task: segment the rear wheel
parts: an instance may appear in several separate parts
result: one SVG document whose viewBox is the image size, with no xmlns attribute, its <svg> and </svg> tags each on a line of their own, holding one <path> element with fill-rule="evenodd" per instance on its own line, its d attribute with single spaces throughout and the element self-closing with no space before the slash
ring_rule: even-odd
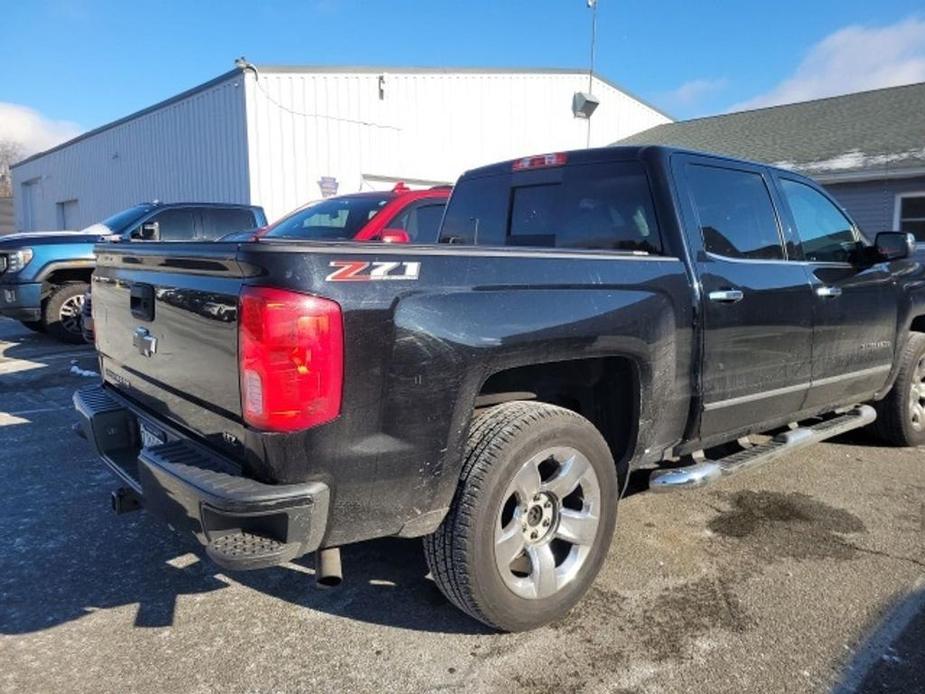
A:
<svg viewBox="0 0 925 694">
<path fill-rule="evenodd" d="M 476 420 L 468 440 L 466 459 L 451 510 L 436 532 L 425 539 L 425 554 L 436 584 L 452 603 L 478 620 L 506 632 L 535 628 L 564 616 L 583 596 L 596 576 L 607 554 L 615 524 L 618 489 L 615 465 L 605 440 L 592 424 L 574 412 L 546 404 L 518 402 L 498 406 Z"/>
<path fill-rule="evenodd" d="M 875 403 L 878 416 L 874 426 L 879 436 L 889 443 L 898 446 L 914 446 L 925 445 L 925 334 L 911 332 L 902 353 L 900 367 L 896 380 L 890 392 L 882 401 Z"/>
<path fill-rule="evenodd" d="M 81 326 L 81 312 L 84 299 L 84 294 L 88 286 L 85 282 L 73 282 L 56 287 L 45 303 L 44 310 L 44 320 L 48 333 L 53 337 L 63 342 L 79 344 L 84 343 Z"/>
</svg>

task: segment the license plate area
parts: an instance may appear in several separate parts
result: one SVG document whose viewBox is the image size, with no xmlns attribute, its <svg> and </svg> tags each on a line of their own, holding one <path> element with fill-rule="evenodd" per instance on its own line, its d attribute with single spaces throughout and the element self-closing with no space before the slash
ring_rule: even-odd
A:
<svg viewBox="0 0 925 694">
<path fill-rule="evenodd" d="M 148 448 L 166 443 L 167 439 L 166 434 L 156 427 L 143 420 L 139 419 L 139 430 L 142 448 Z"/>
</svg>

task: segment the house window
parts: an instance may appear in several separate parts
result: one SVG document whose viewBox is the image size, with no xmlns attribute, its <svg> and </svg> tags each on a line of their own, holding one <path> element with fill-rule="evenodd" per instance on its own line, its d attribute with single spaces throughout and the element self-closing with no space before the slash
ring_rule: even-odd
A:
<svg viewBox="0 0 925 694">
<path fill-rule="evenodd" d="M 900 195 L 897 200 L 897 225 L 899 230 L 913 233 L 919 242 L 925 242 L 925 192 Z"/>
</svg>

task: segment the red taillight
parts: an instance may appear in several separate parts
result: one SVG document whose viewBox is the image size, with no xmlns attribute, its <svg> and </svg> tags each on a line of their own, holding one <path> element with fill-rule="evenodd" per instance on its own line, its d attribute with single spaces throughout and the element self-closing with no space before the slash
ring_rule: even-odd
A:
<svg viewBox="0 0 925 694">
<path fill-rule="evenodd" d="M 552 167 L 565 165 L 567 161 L 567 155 L 564 153 L 552 153 L 548 154 L 527 157 L 514 161 L 512 167 L 513 171 L 520 171 L 538 168 Z"/>
<path fill-rule="evenodd" d="M 343 379 L 343 329 L 341 309 L 337 303 L 326 299 L 273 288 L 245 287 L 240 295 L 239 330 L 240 382 L 243 417 L 246 423 L 258 429 L 285 432 L 301 430 L 327 422 L 337 417 L 340 411 Z"/>
</svg>

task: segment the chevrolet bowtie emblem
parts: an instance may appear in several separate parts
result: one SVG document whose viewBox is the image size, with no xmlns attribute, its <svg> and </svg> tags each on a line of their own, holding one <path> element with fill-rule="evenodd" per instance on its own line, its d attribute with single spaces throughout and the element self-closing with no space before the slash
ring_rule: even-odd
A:
<svg viewBox="0 0 925 694">
<path fill-rule="evenodd" d="M 156 353 L 157 347 L 157 339 L 151 335 L 149 331 L 143 327 L 137 327 L 133 334 L 133 344 L 140 354 L 146 357 L 151 357 Z"/>
</svg>

